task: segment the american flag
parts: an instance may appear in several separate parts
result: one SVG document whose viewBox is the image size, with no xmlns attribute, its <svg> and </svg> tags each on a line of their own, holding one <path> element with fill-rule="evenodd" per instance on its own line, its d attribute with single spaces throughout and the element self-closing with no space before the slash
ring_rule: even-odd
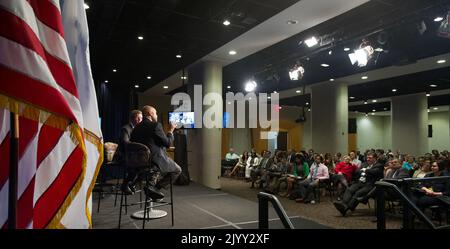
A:
<svg viewBox="0 0 450 249">
<path fill-rule="evenodd" d="M 102 160 L 103 148 L 94 88 L 88 60 L 87 35 L 87 23 L 82 0 L 61 2 L 57 0 L 0 0 L 0 194 L 0 226 L 5 228 L 8 221 L 8 181 L 9 171 L 10 111 L 19 114 L 19 152 L 18 175 L 17 228 L 86 228 L 92 226 L 90 214 L 92 188 Z M 71 39 L 66 41 L 65 32 L 69 31 Z M 67 9 L 67 17 L 63 15 L 61 9 Z"/>
</svg>

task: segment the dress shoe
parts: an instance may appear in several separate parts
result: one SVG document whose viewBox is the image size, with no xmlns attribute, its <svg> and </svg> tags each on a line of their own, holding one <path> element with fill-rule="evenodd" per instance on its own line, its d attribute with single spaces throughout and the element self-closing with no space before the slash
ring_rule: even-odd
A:
<svg viewBox="0 0 450 249">
<path fill-rule="evenodd" d="M 144 189 L 146 195 L 150 197 L 151 199 L 155 200 L 164 198 L 164 195 L 160 190 L 153 186 L 146 186 Z"/>
<path fill-rule="evenodd" d="M 333 202 L 333 203 L 335 207 L 342 215 L 343 216 L 345 216 L 348 209 L 348 207 L 344 204 L 340 202 Z"/>
</svg>

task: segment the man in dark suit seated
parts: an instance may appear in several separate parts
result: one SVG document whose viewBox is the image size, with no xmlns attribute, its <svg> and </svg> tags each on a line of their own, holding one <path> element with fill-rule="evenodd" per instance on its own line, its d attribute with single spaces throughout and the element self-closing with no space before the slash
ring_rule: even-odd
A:
<svg viewBox="0 0 450 249">
<path fill-rule="evenodd" d="M 133 129 L 130 140 L 132 142 L 144 144 L 151 150 L 151 163 L 155 166 L 150 173 L 145 190 L 150 197 L 154 199 L 160 199 L 164 197 L 160 190 L 170 184 L 171 179 L 173 184 L 181 173 L 181 167 L 174 162 L 168 155 L 166 150 L 172 143 L 174 139 L 173 132 L 176 126 L 176 123 L 171 123 L 167 134 L 164 133 L 161 123 L 157 122 L 158 118 L 156 108 L 149 106 L 144 106 L 142 112 L 144 117 L 142 122 Z"/>
<path fill-rule="evenodd" d="M 130 112 L 129 121 L 126 125 L 122 126 L 120 133 L 119 142 L 117 151 L 114 156 L 114 160 L 112 161 L 115 161 L 119 163 L 124 163 L 125 157 L 125 150 L 126 144 L 130 142 L 131 133 L 135 126 L 141 122 L 143 118 L 142 113 L 140 110 L 134 110 Z M 123 191 L 128 194 L 131 194 L 134 189 L 133 188 L 133 187 L 128 186 L 128 181 L 125 180 L 121 187 L 122 191 Z"/>
<path fill-rule="evenodd" d="M 337 210 L 344 216 L 345 216 L 348 210 L 354 211 L 360 201 L 358 200 L 362 197 L 365 197 L 373 188 L 375 186 L 375 182 L 383 178 L 384 169 L 384 165 L 377 161 L 377 155 L 371 151 L 367 155 L 367 159 L 356 172 L 356 176 L 359 176 L 358 180 L 345 190 L 343 197 L 342 202 L 335 202 L 333 203 Z"/>
<path fill-rule="evenodd" d="M 122 126 L 120 133 L 118 148 L 118 153 L 115 154 L 121 157 L 117 160 L 122 160 L 124 159 L 125 147 L 126 143 L 130 142 L 131 133 L 135 126 L 141 122 L 143 118 L 142 112 L 139 110 L 134 110 L 130 112 L 129 121 L 126 125 Z"/>
</svg>

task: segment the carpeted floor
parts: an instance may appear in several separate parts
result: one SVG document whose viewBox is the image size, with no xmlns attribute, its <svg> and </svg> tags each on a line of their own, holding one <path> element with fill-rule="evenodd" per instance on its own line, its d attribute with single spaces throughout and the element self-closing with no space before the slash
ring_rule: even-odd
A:
<svg viewBox="0 0 450 249">
<path fill-rule="evenodd" d="M 328 195 L 322 196 L 320 203 L 312 204 L 297 203 L 294 201 L 284 197 L 277 196 L 284 208 L 289 214 L 305 218 L 329 227 L 341 229 L 376 229 L 374 202 L 371 202 L 370 209 L 368 205 L 360 204 L 354 212 L 350 212 L 344 217 L 335 209 L 331 199 Z M 233 178 L 222 177 L 221 180 L 222 191 L 251 201 L 257 201 L 257 193 L 261 191 L 261 190 L 250 188 L 251 183 L 245 182 L 244 180 Z M 401 217 L 398 213 L 397 215 L 387 214 L 386 221 L 386 227 L 389 229 L 399 229 L 401 226 Z"/>
<path fill-rule="evenodd" d="M 149 221 L 145 224 L 147 229 L 167 229 L 171 228 L 182 229 L 252 229 L 258 227 L 258 205 L 257 201 L 235 195 L 218 190 L 210 189 L 195 183 L 185 186 L 174 186 L 174 217 L 175 223 L 173 227 L 171 225 L 171 216 L 170 206 L 161 207 L 156 209 L 164 210 L 169 213 L 166 217 Z M 114 195 L 106 194 L 101 200 L 100 211 L 97 213 L 98 194 L 94 192 L 93 210 L 93 228 L 98 229 L 118 229 L 120 195 L 116 206 L 114 206 Z M 123 213 L 121 225 L 121 229 L 138 229 L 142 228 L 142 221 L 133 219 L 129 216 L 133 213 L 143 209 L 139 205 L 128 208 L 127 214 Z M 312 229 L 325 229 L 329 227 L 287 212 L 295 228 Z M 269 228 L 283 228 L 282 224 L 274 210 L 270 207 L 269 212 Z M 139 194 L 128 197 L 128 203 L 139 201 Z M 239 181 L 234 181 L 235 185 L 239 185 Z M 229 185 L 233 185 L 231 181 Z"/>
</svg>

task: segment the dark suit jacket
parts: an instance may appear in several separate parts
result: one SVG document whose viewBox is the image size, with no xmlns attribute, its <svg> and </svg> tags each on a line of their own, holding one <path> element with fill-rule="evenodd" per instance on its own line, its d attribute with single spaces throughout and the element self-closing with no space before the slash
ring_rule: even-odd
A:
<svg viewBox="0 0 450 249">
<path fill-rule="evenodd" d="M 152 158 L 152 162 L 158 166 L 162 173 L 173 172 L 176 168 L 175 162 L 167 155 L 166 148 L 170 147 L 174 139 L 174 137 L 172 133 L 165 134 L 162 127 L 161 123 L 152 122 L 148 119 L 144 118 L 142 122 L 135 127 L 132 131 L 130 141 L 140 143 L 146 145 L 150 149 Z"/>
<path fill-rule="evenodd" d="M 384 165 L 377 162 L 369 169 L 365 170 L 366 182 L 366 183 L 370 185 L 374 185 L 376 181 L 377 181 L 383 178 L 384 176 Z M 361 175 L 362 172 L 361 169 L 366 168 L 369 166 L 367 162 L 363 162 L 361 166 L 356 172 L 357 178 L 355 179 L 359 179 Z"/>
<path fill-rule="evenodd" d="M 124 160 L 125 156 L 125 148 L 126 144 L 130 142 L 130 139 L 133 128 L 131 124 L 129 123 L 121 127 L 117 152 L 116 152 L 114 161 L 122 162 Z"/>
</svg>

